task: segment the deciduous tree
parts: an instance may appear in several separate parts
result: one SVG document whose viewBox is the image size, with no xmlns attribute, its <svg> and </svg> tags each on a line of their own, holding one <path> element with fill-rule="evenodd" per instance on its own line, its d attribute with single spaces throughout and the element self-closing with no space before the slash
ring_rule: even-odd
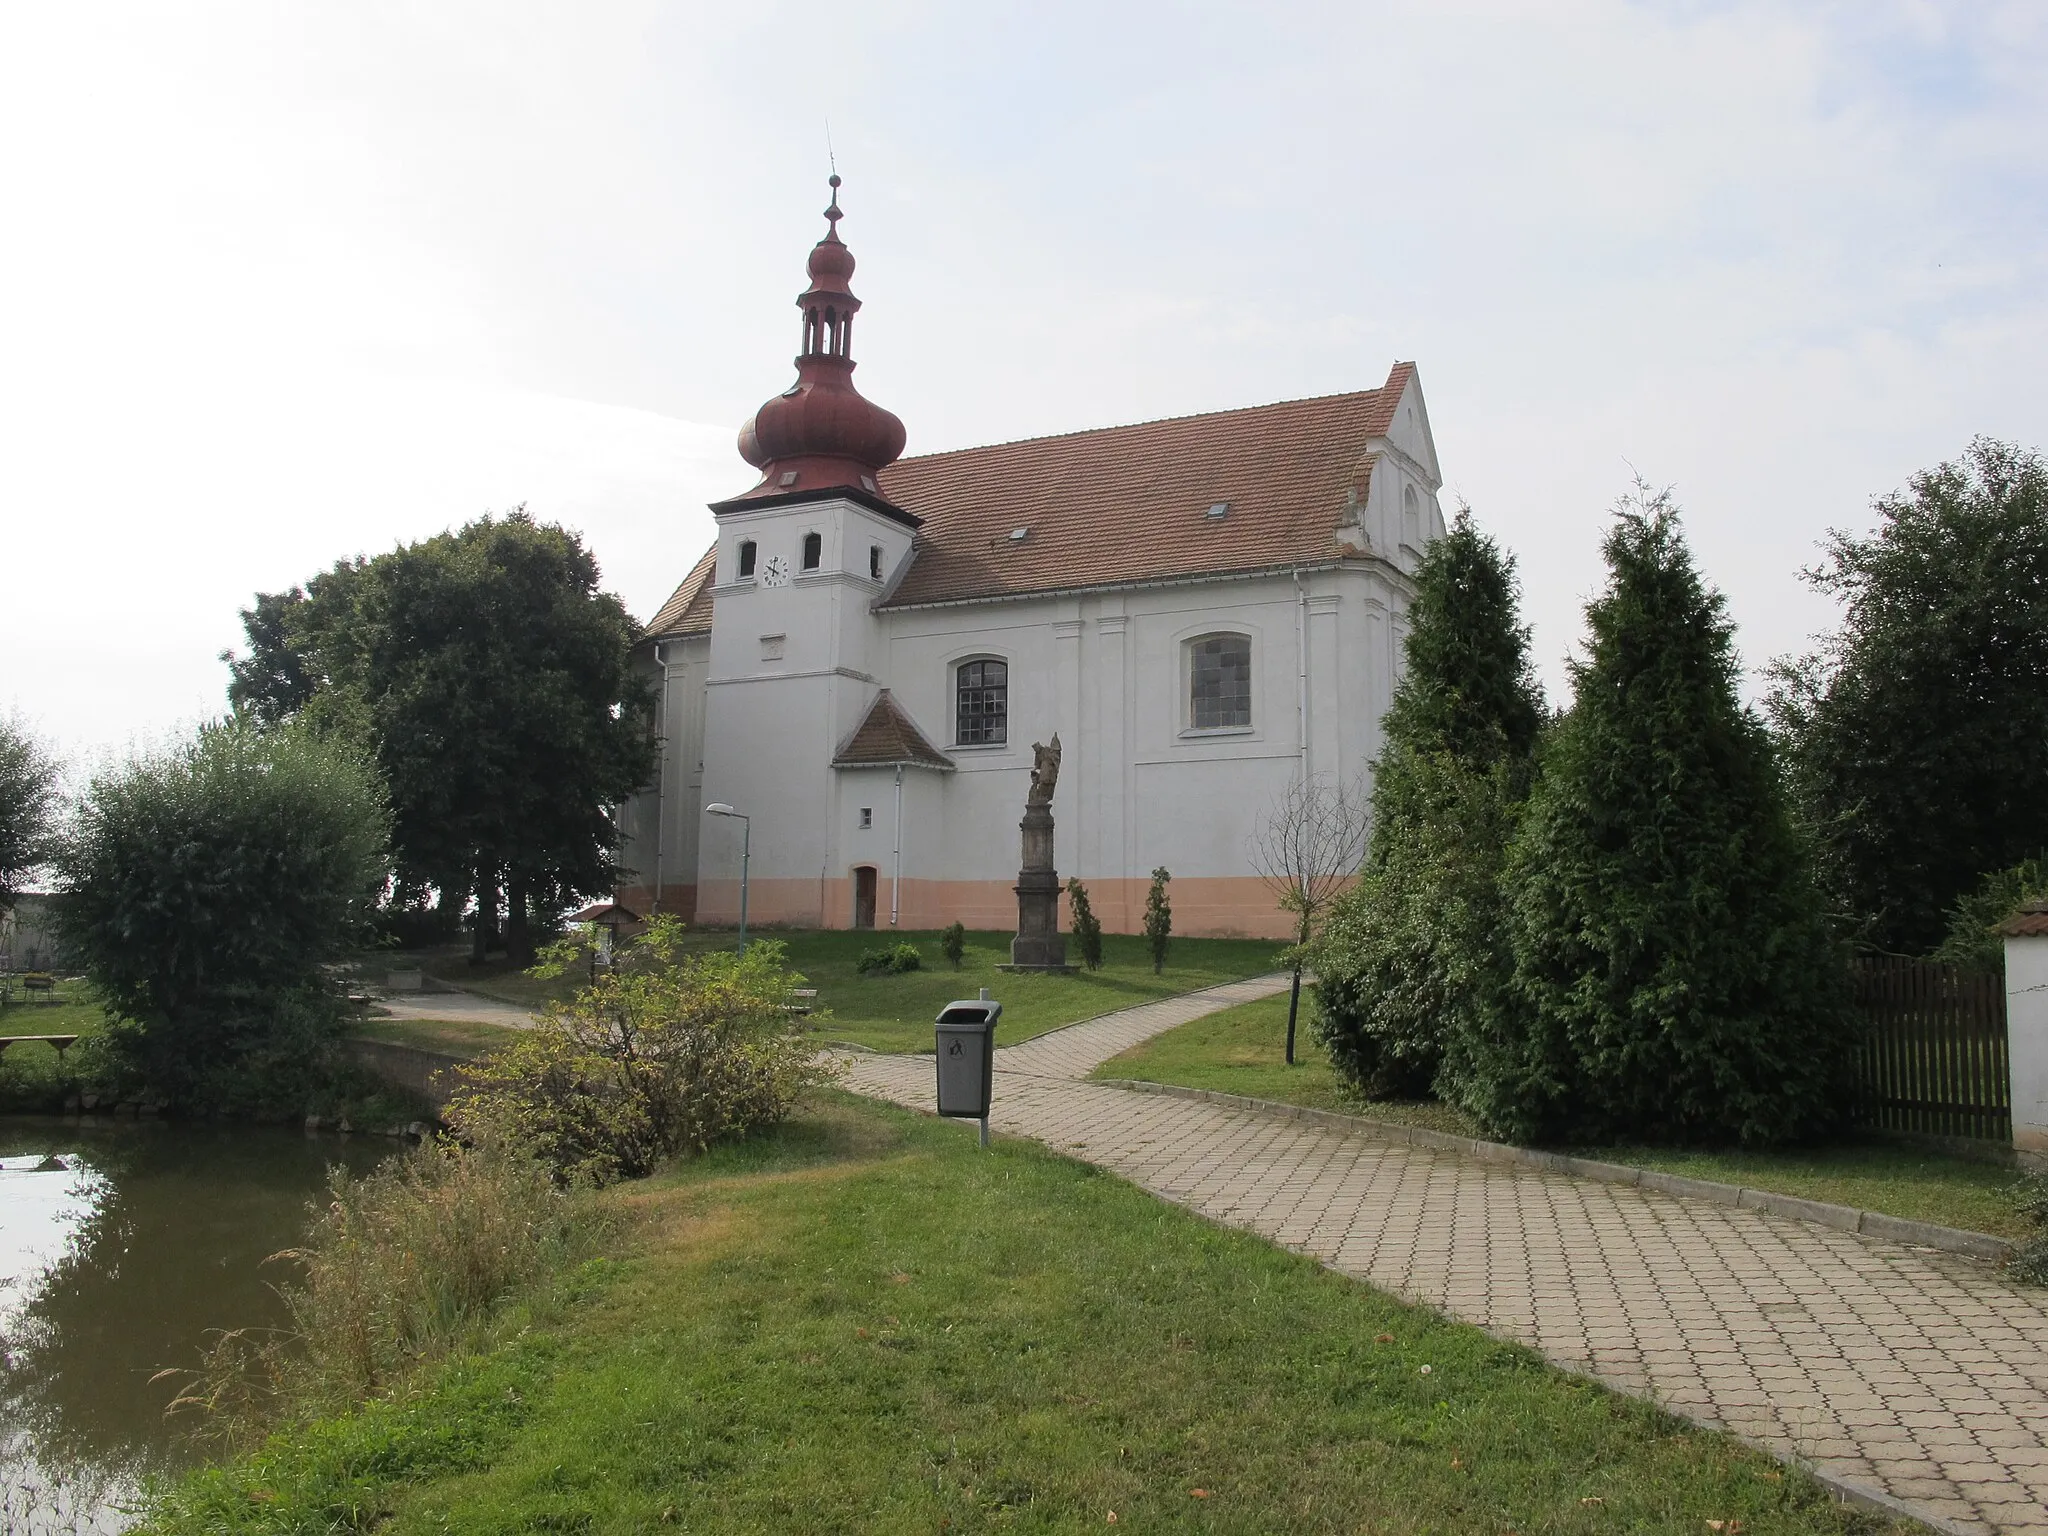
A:
<svg viewBox="0 0 2048 1536">
<path fill-rule="evenodd" d="M 1250 840 L 1250 862 L 1280 906 L 1293 919 L 1295 941 L 1291 951 L 1292 978 L 1284 1057 L 1286 1064 L 1294 1065 L 1301 980 L 1308 947 L 1330 908 L 1357 872 L 1364 853 L 1369 820 L 1367 798 L 1362 789 L 1345 790 L 1313 776 L 1292 780 L 1261 821 Z"/>
<path fill-rule="evenodd" d="M 2048 848 L 2048 549 L 2048 468 L 2039 453 L 1981 437 L 1960 458 L 1914 476 L 1905 490 L 1877 501 L 1878 527 L 1868 537 L 1835 531 L 1807 581 L 1844 604 L 1843 625 L 1808 656 L 1779 663 L 1769 708 L 1787 743 L 1796 800 L 1818 836 L 1825 886 L 1865 942 L 1894 951 L 1921 953 L 1942 940 L 1951 908 L 1990 872 L 2008 869 Z"/>
<path fill-rule="evenodd" d="M 0 717 L 0 915 L 12 910 L 25 882 L 47 860 L 61 792 L 58 760 L 22 719 Z"/>
<path fill-rule="evenodd" d="M 54 856 L 62 900 L 55 908 L 68 955 L 76 956 L 114 1019 L 116 1049 L 148 1085 L 181 1100 L 291 1106 L 291 1095 L 314 1085 L 344 1013 L 326 967 L 359 945 L 386 880 L 388 818 L 375 768 L 338 741 L 296 727 L 265 729 L 248 720 L 204 725 L 192 739 L 163 751 L 141 754 L 92 778 Z"/>
<path fill-rule="evenodd" d="M 614 807 L 652 774 L 651 697 L 630 666 L 635 627 L 620 601 L 600 590 L 597 563 L 575 534 L 515 512 L 370 559 L 342 563 L 294 593 L 262 595 L 244 617 L 251 653 L 231 662 L 236 703 L 262 718 L 296 718 L 368 742 L 389 785 L 401 883 L 475 895 L 479 954 L 505 897 L 508 947 L 518 960 L 532 957 L 527 914 L 612 891 L 620 875 Z"/>
</svg>

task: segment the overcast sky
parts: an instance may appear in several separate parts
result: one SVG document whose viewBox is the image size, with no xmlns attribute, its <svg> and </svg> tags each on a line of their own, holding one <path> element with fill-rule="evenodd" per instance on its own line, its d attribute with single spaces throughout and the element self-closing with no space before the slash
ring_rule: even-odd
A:
<svg viewBox="0 0 2048 1536">
<path fill-rule="evenodd" d="M 627 605 L 646 618 L 710 539 L 706 501 L 752 483 L 731 439 L 754 406 L 789 383 L 804 253 L 821 230 L 828 118 L 863 300 L 860 386 L 905 419 L 913 452 L 1378 385 L 1396 357 L 1419 363 L 1448 485 L 1518 555 L 1545 676 L 1555 691 L 1600 571 L 1597 538 L 1633 473 L 1676 488 L 1702 565 L 1729 596 L 1749 665 L 1802 645 L 1831 615 L 1796 579 L 1827 527 L 1868 525 L 1870 500 L 1986 432 L 2037 446 L 2048 438 L 2048 7 L 2034 4 L 1417 3 L 668 5 L 615 3 L 64 4 L 0 12 L 0 701 L 82 760 L 219 710 L 238 605 L 333 563 L 518 504 L 583 530 Z"/>
</svg>

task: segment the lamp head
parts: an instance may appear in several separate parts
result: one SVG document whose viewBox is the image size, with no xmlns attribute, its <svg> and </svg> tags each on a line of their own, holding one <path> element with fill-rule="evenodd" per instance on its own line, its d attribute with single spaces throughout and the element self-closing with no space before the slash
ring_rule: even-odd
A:
<svg viewBox="0 0 2048 1536">
<path fill-rule="evenodd" d="M 732 805 L 720 802 L 716 802 L 706 805 L 705 813 L 723 816 L 734 816 L 738 814 Z"/>
</svg>

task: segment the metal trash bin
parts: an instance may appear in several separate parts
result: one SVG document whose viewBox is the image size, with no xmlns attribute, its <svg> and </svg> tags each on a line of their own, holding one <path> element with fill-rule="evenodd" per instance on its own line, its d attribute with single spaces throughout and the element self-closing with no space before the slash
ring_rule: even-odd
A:
<svg viewBox="0 0 2048 1536">
<path fill-rule="evenodd" d="M 935 1030 L 936 1045 L 937 1113 L 944 1117 L 977 1119 L 983 1122 L 982 1135 L 986 1142 L 986 1125 L 992 1094 L 993 1036 L 1003 1005 L 985 997 L 951 1002 L 938 1015 Z"/>
</svg>

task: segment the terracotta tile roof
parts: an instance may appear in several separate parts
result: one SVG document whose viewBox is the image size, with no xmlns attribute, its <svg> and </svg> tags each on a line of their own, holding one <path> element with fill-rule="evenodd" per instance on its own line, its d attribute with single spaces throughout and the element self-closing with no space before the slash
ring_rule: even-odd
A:
<svg viewBox="0 0 2048 1536">
<path fill-rule="evenodd" d="M 879 692 L 864 719 L 838 750 L 832 764 L 836 767 L 856 767 L 901 765 L 951 769 L 955 766 L 950 758 L 931 744 L 886 688 Z"/>
<path fill-rule="evenodd" d="M 889 500 L 924 519 L 908 573 L 880 607 L 1019 595 L 1054 589 L 1255 570 L 1338 557 L 1337 529 L 1349 490 L 1363 498 L 1371 466 L 1363 461 L 1367 439 L 1386 434 L 1414 365 L 1398 362 L 1380 389 L 1068 434 L 904 459 L 882 472 L 880 484 Z M 1204 515 L 1217 502 L 1229 506 L 1221 518 Z M 1029 530 L 1021 541 L 1008 537 L 1017 527 Z"/>
<path fill-rule="evenodd" d="M 1997 928 L 2001 935 L 2016 937 L 2029 936 L 2048 936 L 2048 899 L 2037 898 L 2024 903 Z"/>
<path fill-rule="evenodd" d="M 716 543 L 701 558 L 644 629 L 644 638 L 663 639 L 710 633 L 712 619 L 711 580 L 715 567 Z"/>
</svg>

